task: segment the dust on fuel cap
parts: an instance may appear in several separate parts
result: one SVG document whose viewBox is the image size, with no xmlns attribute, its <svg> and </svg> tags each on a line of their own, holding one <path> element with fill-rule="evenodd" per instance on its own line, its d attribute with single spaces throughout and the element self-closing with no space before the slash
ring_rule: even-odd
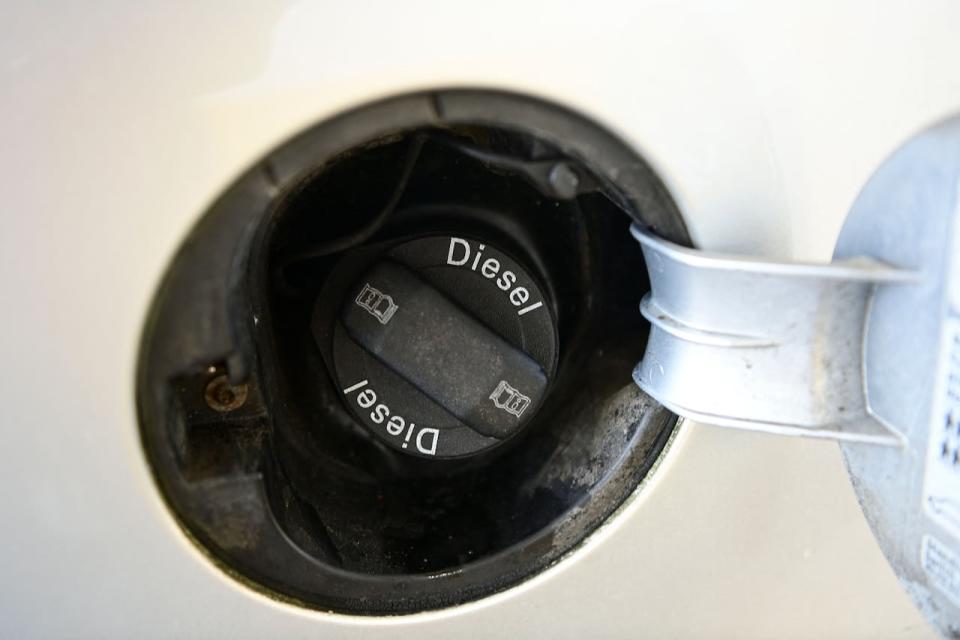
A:
<svg viewBox="0 0 960 640">
<path fill-rule="evenodd" d="M 455 458 L 474 455 L 494 447 L 522 429 L 537 412 L 555 372 L 557 359 L 557 332 L 550 302 L 527 268 L 486 242 L 451 236 L 429 236 L 405 242 L 372 258 L 357 279 L 342 290 L 337 316 L 315 314 L 315 323 L 332 323 L 332 332 L 316 325 L 314 334 L 320 342 L 331 336 L 330 358 L 334 375 L 346 406 L 359 424 L 386 445 L 409 455 L 434 458 Z"/>
</svg>

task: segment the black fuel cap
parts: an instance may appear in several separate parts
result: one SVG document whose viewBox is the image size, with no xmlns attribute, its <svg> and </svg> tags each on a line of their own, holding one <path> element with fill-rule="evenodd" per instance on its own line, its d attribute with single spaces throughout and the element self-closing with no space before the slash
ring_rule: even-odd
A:
<svg viewBox="0 0 960 640">
<path fill-rule="evenodd" d="M 451 236 L 431 236 L 406 242 L 384 253 L 345 293 L 333 333 L 333 368 L 347 408 L 370 433 L 392 448 L 416 457 L 455 458 L 477 454 L 501 443 L 528 423 L 540 407 L 557 364 L 557 333 L 550 302 L 527 268 L 483 241 Z"/>
</svg>

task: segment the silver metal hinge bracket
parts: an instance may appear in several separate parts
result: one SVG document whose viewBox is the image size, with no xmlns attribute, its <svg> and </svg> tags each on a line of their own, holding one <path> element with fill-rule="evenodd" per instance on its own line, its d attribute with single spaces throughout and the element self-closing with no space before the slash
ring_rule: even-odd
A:
<svg viewBox="0 0 960 640">
<path fill-rule="evenodd" d="M 898 431 L 871 413 L 864 378 L 864 338 L 871 301 L 878 287 L 909 285 L 918 281 L 918 275 L 865 257 L 825 264 L 792 263 L 711 253 L 678 246 L 634 225 L 630 232 L 641 243 L 652 287 L 641 303 L 641 312 L 651 325 L 646 354 L 633 373 L 636 384 L 674 413 L 708 424 L 780 434 L 899 446 L 904 442 Z"/>
</svg>

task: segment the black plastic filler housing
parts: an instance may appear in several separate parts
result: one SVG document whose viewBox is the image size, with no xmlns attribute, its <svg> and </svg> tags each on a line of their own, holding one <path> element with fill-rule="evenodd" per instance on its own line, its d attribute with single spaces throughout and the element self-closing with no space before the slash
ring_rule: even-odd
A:
<svg viewBox="0 0 960 640">
<path fill-rule="evenodd" d="M 317 124 L 262 156 L 209 207 L 173 259 L 146 322 L 138 371 L 137 398 L 144 449 L 160 491 L 183 530 L 218 566 L 254 589 L 304 606 L 359 615 L 410 613 L 463 603 L 513 586 L 569 554 L 634 492 L 667 445 L 677 419 L 634 386 L 630 373 L 643 352 L 647 329 L 636 307 L 648 288 L 642 254 L 626 230 L 634 220 L 677 242 L 686 242 L 686 229 L 667 191 L 645 162 L 616 137 L 581 115 L 535 98 L 490 91 L 454 90 L 407 94 L 360 107 Z"/>
</svg>

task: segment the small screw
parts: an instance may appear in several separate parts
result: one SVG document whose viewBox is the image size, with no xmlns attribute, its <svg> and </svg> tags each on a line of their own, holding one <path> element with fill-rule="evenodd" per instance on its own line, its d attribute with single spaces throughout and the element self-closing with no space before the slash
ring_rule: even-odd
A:
<svg viewBox="0 0 960 640">
<path fill-rule="evenodd" d="M 231 385 L 226 375 L 219 375 L 211 380 L 207 385 L 204 394 L 207 405 L 212 409 L 219 412 L 226 412 L 233 411 L 243 406 L 247 398 L 248 388 L 247 384 Z"/>
</svg>

